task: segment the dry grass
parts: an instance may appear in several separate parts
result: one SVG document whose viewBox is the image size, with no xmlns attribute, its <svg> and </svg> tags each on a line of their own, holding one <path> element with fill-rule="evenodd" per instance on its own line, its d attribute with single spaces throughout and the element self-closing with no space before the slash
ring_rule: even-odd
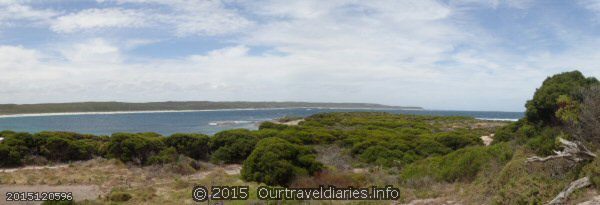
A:
<svg viewBox="0 0 600 205">
<path fill-rule="evenodd" d="M 99 158 L 83 162 L 77 162 L 57 168 L 47 169 L 25 169 L 8 172 L 0 172 L 0 184 L 9 189 L 13 187 L 63 187 L 76 186 L 97 187 L 98 197 L 94 200 L 84 202 L 84 204 L 112 204 L 109 198 L 110 193 L 116 191 L 130 194 L 132 198 L 122 204 L 194 204 L 191 198 L 191 188 L 197 184 L 206 186 L 246 184 L 239 179 L 239 166 L 220 167 L 213 165 L 204 164 L 205 168 L 191 173 L 183 174 L 175 169 L 180 166 L 175 165 L 140 167 L 126 165 L 117 160 L 108 160 Z"/>
</svg>

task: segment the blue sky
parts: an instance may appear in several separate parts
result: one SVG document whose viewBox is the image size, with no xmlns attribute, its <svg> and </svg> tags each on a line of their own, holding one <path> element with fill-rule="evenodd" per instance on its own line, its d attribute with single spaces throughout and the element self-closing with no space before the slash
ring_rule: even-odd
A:
<svg viewBox="0 0 600 205">
<path fill-rule="evenodd" d="M 135 102 L 175 100 L 266 101 L 366 102 L 394 105 L 412 105 L 435 109 L 522 111 L 525 102 L 548 75 L 578 69 L 586 75 L 600 77 L 600 0 L 380 0 L 376 1 L 330 0 L 277 1 L 273 0 L 66 0 L 33 1 L 0 0 L 0 103 L 31 103 L 87 101 L 128 101 Z"/>
</svg>

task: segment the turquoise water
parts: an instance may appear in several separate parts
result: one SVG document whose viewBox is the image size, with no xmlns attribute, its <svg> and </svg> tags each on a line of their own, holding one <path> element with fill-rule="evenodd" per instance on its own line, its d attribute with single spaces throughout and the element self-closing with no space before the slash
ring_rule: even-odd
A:
<svg viewBox="0 0 600 205">
<path fill-rule="evenodd" d="M 260 122 L 288 116 L 307 116 L 318 113 L 327 112 L 373 111 L 394 113 L 443 116 L 471 116 L 476 118 L 487 119 L 517 120 L 523 116 L 523 112 L 496 112 L 474 111 L 448 111 L 426 110 L 412 110 L 342 109 L 322 109 L 293 108 L 289 109 L 266 109 L 244 110 L 223 110 L 176 112 L 146 113 L 89 114 L 65 115 L 8 117 L 0 117 L 0 130 L 10 130 L 28 132 L 51 131 L 68 131 L 100 135 L 107 135 L 117 132 L 154 132 L 166 135 L 179 132 L 213 134 L 222 130 L 238 128 L 257 129 Z"/>
</svg>

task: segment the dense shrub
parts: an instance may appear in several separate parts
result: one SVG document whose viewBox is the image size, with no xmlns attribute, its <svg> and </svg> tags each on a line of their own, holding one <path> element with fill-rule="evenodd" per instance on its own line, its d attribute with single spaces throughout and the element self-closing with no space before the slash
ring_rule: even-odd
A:
<svg viewBox="0 0 600 205">
<path fill-rule="evenodd" d="M 330 143 L 336 140 L 336 137 L 330 133 L 332 131 L 325 129 L 321 128 L 309 127 L 291 127 L 287 129 L 278 130 L 272 137 L 277 137 L 288 140 L 290 142 L 297 144 L 319 144 Z M 264 134 L 266 129 L 263 129 L 261 134 Z M 259 137 L 263 138 L 266 136 L 261 136 Z"/>
<path fill-rule="evenodd" d="M 315 160 L 314 151 L 307 147 L 293 144 L 285 140 L 278 138 L 265 138 L 259 142 L 253 152 L 244 163 L 241 173 L 244 180 L 261 182 L 270 185 L 288 185 L 295 177 L 300 176 L 311 175 L 322 169 L 322 165 Z"/>
<path fill-rule="evenodd" d="M 41 148 L 41 154 L 49 160 L 56 161 L 61 161 L 82 160 L 91 159 L 93 154 L 95 153 L 93 145 L 87 143 L 83 141 L 79 141 L 71 140 L 60 137 L 53 137 L 55 136 L 47 138 Z"/>
<path fill-rule="evenodd" d="M 370 146 L 365 149 L 359 156 L 360 159 L 365 162 L 370 162 L 379 165 L 389 166 L 396 165 L 400 165 L 402 161 L 404 154 L 401 150 L 392 150 L 380 145 L 375 146 Z"/>
<path fill-rule="evenodd" d="M 171 135 L 170 137 L 165 138 L 164 142 L 166 146 L 174 147 L 178 153 L 182 154 L 197 160 L 207 160 L 210 151 L 209 142 L 210 138 L 208 136 L 201 134 L 186 134 L 179 133 Z"/>
<path fill-rule="evenodd" d="M 5 135 L 5 137 L 4 144 L 5 144 L 12 147 L 17 146 L 22 146 L 27 148 L 27 153 L 23 153 L 23 154 L 27 154 L 36 155 L 40 154 L 40 148 L 44 143 L 45 145 L 45 138 L 36 136 L 37 135 L 32 135 L 28 133 L 24 133 L 20 132 L 18 133 L 13 133 Z"/>
<path fill-rule="evenodd" d="M 567 96 L 570 98 L 580 101 L 576 95 L 577 92 L 584 88 L 590 87 L 591 85 L 598 84 L 598 80 L 592 77 L 587 78 L 578 71 L 572 71 L 559 74 L 549 77 L 543 82 L 542 86 L 535 91 L 533 98 L 526 103 L 526 116 L 527 120 L 535 124 L 548 125 L 557 125 L 561 121 L 557 118 L 556 113 L 559 109 L 558 100 L 560 96 Z"/>
<path fill-rule="evenodd" d="M 271 129 L 282 130 L 288 128 L 289 126 L 282 124 L 280 124 L 272 122 L 267 121 L 262 123 L 259 126 L 259 130 L 266 129 Z"/>
<path fill-rule="evenodd" d="M 216 162 L 221 163 L 238 163 L 244 161 L 250 154 L 258 141 L 258 139 L 251 131 L 243 129 L 237 129 L 235 130 L 229 130 L 220 132 L 214 135 L 211 139 L 210 145 L 212 153 L 211 159 Z"/>
<path fill-rule="evenodd" d="M 438 142 L 447 147 L 453 149 L 451 150 L 455 150 L 471 145 L 482 145 L 482 141 L 481 141 L 480 137 L 473 133 L 466 130 L 462 130 L 460 131 L 446 132 L 438 133 L 434 135 L 434 139 Z"/>
<path fill-rule="evenodd" d="M 4 131 L 1 136 L 6 139 L 2 140 L 3 147 L 1 153 L 3 159 L 8 157 L 7 161 L 0 166 L 11 166 L 20 165 L 24 159 L 30 159 L 37 158 L 44 162 L 46 158 L 51 161 L 56 161 L 60 162 L 78 160 L 85 160 L 101 154 L 99 150 L 106 139 L 101 137 L 97 137 L 90 135 L 83 135 L 75 133 L 65 132 L 42 132 L 32 135 L 28 133 L 17 133 Z M 18 155 L 22 159 L 14 160 Z M 5 153 L 11 153 L 9 156 Z"/>
<path fill-rule="evenodd" d="M 542 128 L 541 128 L 530 123 L 524 119 L 512 123 L 496 130 L 494 138 L 493 144 L 502 142 L 506 142 L 514 140 L 520 144 L 524 144 L 530 139 L 536 136 L 540 135 Z"/>
<path fill-rule="evenodd" d="M 26 149 L 30 149 L 33 148 L 32 141 L 32 135 L 28 133 L 16 133 L 12 134 L 4 135 L 4 139 L 1 143 L 7 146 L 14 147 L 18 147 Z"/>
<path fill-rule="evenodd" d="M 22 159 L 47 159 L 51 161 L 67 161 L 88 159 L 95 156 L 103 156 L 109 158 L 116 158 L 125 162 L 132 162 L 142 165 L 154 163 L 163 164 L 172 162 L 178 155 L 184 155 L 197 160 L 205 160 L 209 158 L 218 163 L 242 163 L 251 153 L 259 139 L 274 137 L 280 138 L 297 145 L 327 144 L 337 142 L 350 150 L 352 155 L 363 162 L 383 166 L 403 166 L 427 157 L 446 155 L 454 149 L 479 144 L 478 134 L 470 134 L 474 129 L 464 126 L 455 129 L 455 125 L 465 125 L 475 119 L 462 117 L 443 117 L 400 115 L 381 113 L 354 112 L 356 113 L 328 113 L 318 114 L 307 118 L 305 122 L 297 126 L 282 126 L 267 123 L 256 131 L 242 129 L 223 131 L 216 134 L 212 137 L 200 134 L 174 134 L 167 138 L 155 133 L 115 133 L 112 137 L 87 135 L 67 132 L 41 132 L 33 135 L 26 133 L 18 133 L 7 131 L 0 132 L 4 140 L 5 147 L 0 152 L 1 157 L 7 159 L 3 166 L 13 166 L 23 164 Z"/>
<path fill-rule="evenodd" d="M 171 163 L 177 161 L 179 155 L 177 151 L 174 147 L 170 147 L 161 151 L 156 155 L 151 156 L 148 161 L 148 164 L 164 164 Z"/>
<path fill-rule="evenodd" d="M 479 171 L 486 166 L 496 163 L 502 165 L 509 161 L 512 156 L 512 148 L 506 143 L 501 143 L 491 146 L 485 147 L 481 146 L 469 147 L 461 149 L 444 156 L 432 157 L 411 164 L 404 168 L 401 174 L 401 178 L 407 182 L 416 181 L 429 178 L 439 181 L 453 182 L 459 180 L 469 180 L 476 176 Z"/>
<path fill-rule="evenodd" d="M 547 127 L 545 129 L 541 130 L 539 134 L 531 138 L 526 142 L 526 146 L 533 151 L 538 155 L 545 156 L 554 154 L 554 150 L 558 150 L 559 146 L 556 140 L 559 135 L 563 138 L 568 138 L 561 133 L 559 129 Z"/>
<path fill-rule="evenodd" d="M 415 150 L 419 155 L 428 157 L 431 156 L 437 156 L 444 155 L 451 152 L 453 150 L 448 147 L 436 141 L 432 140 L 425 139 L 421 141 L 420 141 L 418 145 Z"/>
<path fill-rule="evenodd" d="M 0 137 L 6 137 L 6 136 L 14 134 L 16 132 L 9 130 L 2 130 L 4 131 L 0 131 Z"/>
<path fill-rule="evenodd" d="M 351 154 L 364 162 L 386 166 L 402 166 L 427 157 L 444 155 L 454 150 L 469 146 L 482 144 L 480 137 L 482 130 L 465 126 L 475 119 L 462 117 L 444 117 L 401 115 L 396 115 L 385 113 L 359 113 L 333 113 L 319 114 L 308 117 L 301 127 L 306 130 L 311 129 L 323 129 L 332 136 L 333 140 L 339 141 L 351 150 Z M 294 137 L 284 137 L 294 143 Z M 282 133 L 291 129 L 282 130 Z"/>
<path fill-rule="evenodd" d="M 502 142 L 507 142 L 517 138 L 516 133 L 520 126 L 519 122 L 515 122 L 510 124 L 496 130 L 494 138 L 492 144 L 494 144 Z"/>
<path fill-rule="evenodd" d="M 140 134 L 118 133 L 112 135 L 111 139 L 108 145 L 107 151 L 108 157 L 112 158 L 116 158 L 124 162 L 133 162 L 137 164 L 142 165 L 147 164 L 149 159 L 153 156 L 157 154 L 165 147 L 160 138 L 160 137 L 151 136 Z"/>
<path fill-rule="evenodd" d="M 0 167 L 9 167 L 18 166 L 22 164 L 21 160 L 24 156 L 23 155 L 24 150 L 17 148 L 19 147 L 14 147 L 3 144 L 0 144 Z"/>
</svg>

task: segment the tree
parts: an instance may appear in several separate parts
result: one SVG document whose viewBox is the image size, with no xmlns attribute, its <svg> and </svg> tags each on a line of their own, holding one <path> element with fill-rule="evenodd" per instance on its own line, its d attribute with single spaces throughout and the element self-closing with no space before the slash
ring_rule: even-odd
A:
<svg viewBox="0 0 600 205">
<path fill-rule="evenodd" d="M 322 169 L 322 164 L 315 160 L 314 150 L 304 146 L 293 144 L 283 139 L 275 137 L 262 139 L 257 145 L 256 148 L 244 163 L 241 173 L 243 178 L 248 181 L 255 181 L 264 183 L 270 185 L 279 185 L 284 186 L 289 184 L 295 177 L 303 175 L 312 175 Z"/>
<path fill-rule="evenodd" d="M 582 73 L 578 71 L 572 71 L 570 72 L 566 72 L 549 77 L 543 83 L 541 87 L 537 89 L 532 99 L 526 103 L 526 117 L 529 122 L 542 125 L 556 125 L 560 124 L 560 120 L 557 118 L 556 113 L 560 108 L 558 100 L 563 95 L 575 100 L 580 101 L 581 99 L 576 94 L 579 90 L 592 86 L 590 85 L 598 84 L 598 80 L 592 77 L 588 78 L 582 75 Z"/>
</svg>

